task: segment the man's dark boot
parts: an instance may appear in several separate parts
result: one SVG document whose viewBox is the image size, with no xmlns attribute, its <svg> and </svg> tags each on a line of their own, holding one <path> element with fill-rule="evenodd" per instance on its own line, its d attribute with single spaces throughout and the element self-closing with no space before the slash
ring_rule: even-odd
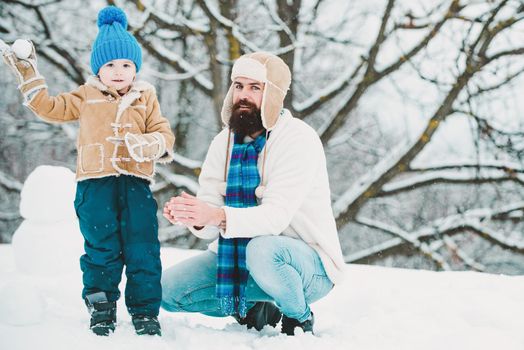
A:
<svg viewBox="0 0 524 350">
<path fill-rule="evenodd" d="M 153 316 L 139 315 L 132 315 L 132 322 L 135 328 L 136 333 L 139 335 L 156 335 L 161 336 L 161 329 L 160 324 L 157 317 Z"/>
<path fill-rule="evenodd" d="M 103 336 L 107 336 L 115 330 L 116 316 L 116 302 L 109 302 L 105 293 L 103 291 L 85 296 L 85 302 L 91 317 L 90 324 L 90 328 L 96 335 Z"/>
<path fill-rule="evenodd" d="M 258 331 L 262 330 L 265 325 L 269 325 L 275 327 L 280 320 L 283 315 L 273 302 L 257 302 L 247 313 L 246 317 L 242 319 L 238 315 L 234 315 L 234 317 L 240 325 L 246 325 L 248 329 L 254 328 Z"/>
<path fill-rule="evenodd" d="M 312 312 L 311 315 L 307 320 L 303 322 L 299 322 L 297 319 L 289 318 L 283 314 L 282 321 L 281 333 L 285 334 L 289 336 L 295 336 L 295 328 L 301 328 L 304 333 L 309 332 L 313 334 L 314 316 Z"/>
</svg>

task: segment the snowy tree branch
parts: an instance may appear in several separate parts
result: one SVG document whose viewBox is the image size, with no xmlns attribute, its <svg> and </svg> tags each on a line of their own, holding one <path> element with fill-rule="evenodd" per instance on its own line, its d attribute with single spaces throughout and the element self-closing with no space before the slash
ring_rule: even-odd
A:
<svg viewBox="0 0 524 350">
<path fill-rule="evenodd" d="M 504 235 L 492 229 L 486 227 L 485 223 L 490 220 L 497 219 L 512 212 L 524 210 L 524 202 L 516 202 L 498 209 L 486 208 L 481 208 L 469 210 L 461 214 L 456 214 L 437 219 L 425 226 L 409 233 L 395 227 L 369 219 L 356 219 L 356 223 L 391 234 L 396 237 L 364 250 L 344 256 L 347 262 L 361 263 L 380 258 L 399 251 L 408 246 L 412 246 L 418 249 L 424 243 L 430 252 L 438 250 L 443 245 L 449 245 L 455 249 L 459 257 L 469 266 L 480 271 L 486 268 L 477 263 L 464 252 L 453 242 L 448 239 L 455 234 L 467 232 L 474 233 L 500 247 L 519 253 L 524 253 L 524 241 L 517 241 L 506 237 L 513 236 L 522 236 L 517 233 Z M 434 239 L 434 242 L 429 245 L 423 242 Z"/>
<path fill-rule="evenodd" d="M 350 85 L 365 65 L 365 60 L 363 60 L 354 68 L 349 70 L 329 86 L 319 91 L 302 102 L 294 102 L 293 107 L 297 115 L 301 118 L 303 118 L 313 113 L 323 106 L 329 101 L 336 97 Z"/>
<path fill-rule="evenodd" d="M 206 95 L 211 96 L 213 92 L 213 83 L 201 74 L 197 73 L 199 68 L 194 67 L 180 56 L 174 52 L 169 50 L 162 45 L 156 42 L 155 39 L 145 39 L 141 33 L 136 35 L 138 41 L 142 44 L 145 49 L 160 61 L 168 64 L 174 68 L 177 72 L 191 76 L 191 80 L 195 85 L 198 88 L 206 94 Z"/>
<path fill-rule="evenodd" d="M 337 225 L 340 227 L 355 217 L 357 213 L 360 209 L 369 199 L 374 197 L 381 192 L 383 186 L 392 180 L 395 176 L 408 170 L 411 163 L 416 156 L 429 142 L 437 129 L 441 121 L 454 112 L 453 105 L 462 91 L 471 79 L 484 65 L 482 61 L 473 58 L 484 55 L 489 46 L 481 46 L 480 52 L 472 52 L 466 59 L 466 66 L 460 74 L 437 110 L 427 123 L 425 128 L 418 139 L 410 143 L 400 146 L 392 152 L 389 157 L 379 162 L 375 167 L 341 195 L 334 205 L 334 210 L 337 221 Z M 484 35 L 484 30 L 479 35 Z M 477 41 L 481 41 L 479 37 Z"/>
<path fill-rule="evenodd" d="M 178 18 L 178 16 L 172 17 L 155 8 L 152 4 L 139 0 L 132 0 L 138 10 L 147 14 L 147 16 L 144 20 L 144 24 L 150 20 L 157 24 L 159 27 L 180 33 L 185 36 L 208 34 L 210 30 L 209 26 L 189 20 L 183 17 Z"/>
<path fill-rule="evenodd" d="M 457 257 L 462 261 L 463 261 L 465 265 L 476 271 L 482 272 L 486 270 L 486 267 L 482 264 L 479 263 L 469 256 L 465 251 L 461 249 L 451 237 L 444 236 L 442 240 L 446 247 L 450 251 Z"/>
<path fill-rule="evenodd" d="M 210 19 L 212 18 L 216 20 L 220 26 L 231 31 L 231 32 L 237 40 L 252 51 L 262 51 L 259 47 L 247 39 L 241 32 L 236 24 L 229 19 L 223 16 L 219 12 L 217 8 L 207 0 L 197 0 L 197 2 L 204 12 L 208 15 Z"/>
<path fill-rule="evenodd" d="M 6 212 L 0 211 L 0 220 L 10 221 L 11 220 L 16 220 L 21 218 L 20 214 L 17 212 Z"/>
<path fill-rule="evenodd" d="M 4 186 L 5 188 L 19 192 L 21 192 L 23 185 L 22 183 L 15 179 L 10 176 L 4 172 L 0 170 L 0 185 Z"/>
<path fill-rule="evenodd" d="M 439 33 L 446 22 L 455 16 L 460 9 L 459 2 L 458 0 L 454 0 L 451 4 L 446 13 L 440 21 L 435 24 L 424 38 L 408 52 L 402 56 L 395 62 L 381 71 L 377 73 L 377 80 L 379 80 L 385 76 L 390 74 L 395 71 L 399 69 L 405 62 L 410 60 L 416 55 L 424 48 L 426 48 L 431 40 Z"/>
<path fill-rule="evenodd" d="M 523 55 L 524 53 L 524 47 L 516 49 L 503 51 L 496 53 L 487 58 L 487 61 L 491 62 L 492 61 L 496 60 L 502 57 L 513 55 Z"/>
<path fill-rule="evenodd" d="M 30 9 L 34 9 L 45 6 L 61 2 L 61 0 L 54 0 L 38 2 L 34 3 L 34 2 L 29 3 L 24 1 L 16 0 L 2 0 L 6 3 L 16 4 Z"/>
<path fill-rule="evenodd" d="M 505 85 L 507 85 L 514 80 L 519 77 L 524 73 L 524 68 L 523 68 L 519 70 L 501 80 L 499 83 L 484 87 L 479 87 L 478 86 L 477 91 L 469 93 L 470 98 L 479 96 L 488 92 L 491 92 L 499 89 Z M 524 55 L 524 52 L 520 53 Z"/>
<path fill-rule="evenodd" d="M 333 114 L 328 122 L 318 131 L 324 144 L 326 144 L 329 140 L 345 121 L 349 113 L 356 108 L 361 98 L 369 87 L 400 68 L 404 64 L 415 56 L 419 52 L 428 45 L 428 44 L 436 35 L 443 26 L 458 10 L 458 0 L 453 0 L 447 12 L 444 16 L 414 48 L 404 55 L 399 58 L 396 62 L 379 72 L 375 68 L 376 57 L 378 54 L 380 46 L 385 39 L 384 31 L 392 9 L 393 1 L 388 2 L 382 21 L 378 36 L 368 55 L 366 72 L 362 80 L 357 86 L 355 90 L 347 100 L 342 102 Z"/>
<path fill-rule="evenodd" d="M 441 268 L 445 270 L 451 270 L 450 266 L 447 263 L 443 257 L 438 253 L 432 250 L 427 244 L 422 242 L 414 235 L 395 227 L 373 220 L 365 218 L 358 218 L 355 222 L 359 224 L 385 232 L 399 238 L 408 243 L 418 250 L 426 256 L 430 258 Z"/>
<path fill-rule="evenodd" d="M 184 175 L 180 175 L 170 171 L 163 167 L 157 167 L 157 174 L 159 175 L 167 181 L 177 188 L 187 188 L 190 192 L 195 193 L 198 191 L 199 186 L 197 182 L 192 178 Z"/>
<path fill-rule="evenodd" d="M 500 161 L 495 161 L 478 163 L 467 160 L 463 161 L 459 161 L 440 163 L 435 163 L 424 166 L 410 166 L 408 170 L 410 172 L 429 172 L 446 170 L 473 169 L 481 170 L 482 169 L 490 169 L 501 170 L 509 174 L 518 173 L 524 174 L 524 167 L 516 163 L 512 163 Z"/>
<path fill-rule="evenodd" d="M 463 169 L 462 171 L 446 172 L 432 172 L 413 177 L 403 180 L 392 182 L 384 185 L 381 191 L 377 193 L 377 197 L 389 196 L 412 190 L 426 186 L 438 184 L 458 184 L 477 185 L 487 183 L 498 183 L 508 181 L 514 181 L 520 184 L 524 185 L 524 176 L 514 175 L 516 174 L 508 175 L 505 171 L 494 173 L 495 172 L 479 174 L 476 169 Z"/>
</svg>

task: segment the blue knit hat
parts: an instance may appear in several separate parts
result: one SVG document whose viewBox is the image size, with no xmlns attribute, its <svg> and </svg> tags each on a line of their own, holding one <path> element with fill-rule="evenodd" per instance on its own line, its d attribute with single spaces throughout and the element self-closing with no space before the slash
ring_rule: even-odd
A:
<svg viewBox="0 0 524 350">
<path fill-rule="evenodd" d="M 101 66 L 112 60 L 119 59 L 127 59 L 135 63 L 137 73 L 140 69 L 142 61 L 142 54 L 141 49 L 137 41 L 127 30 L 127 19 L 125 13 L 120 9 L 114 6 L 109 6 L 99 11 L 97 24 L 99 28 L 99 32 L 97 37 L 94 42 L 91 54 L 91 67 L 94 74 L 97 75 Z"/>
</svg>

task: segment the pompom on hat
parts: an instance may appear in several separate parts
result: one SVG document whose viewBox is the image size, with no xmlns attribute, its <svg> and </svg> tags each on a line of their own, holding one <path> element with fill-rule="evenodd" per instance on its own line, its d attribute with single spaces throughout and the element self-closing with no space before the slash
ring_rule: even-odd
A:
<svg viewBox="0 0 524 350">
<path fill-rule="evenodd" d="M 94 42 L 91 54 L 91 67 L 94 74 L 97 75 L 101 66 L 112 60 L 119 59 L 127 59 L 135 63 L 137 73 L 139 71 L 142 63 L 142 51 L 137 41 L 127 30 L 127 18 L 124 12 L 120 9 L 114 6 L 108 6 L 101 10 L 98 14 L 97 24 L 99 28 L 99 33 Z"/>
<path fill-rule="evenodd" d="M 232 70 L 231 79 L 233 81 L 238 77 L 244 77 L 265 83 L 261 107 L 262 124 L 266 130 L 270 131 L 275 125 L 283 107 L 283 102 L 291 83 L 291 73 L 289 68 L 285 62 L 277 56 L 266 52 L 256 52 L 241 56 L 235 63 Z M 224 124 L 228 125 L 232 113 L 234 84 L 232 84 L 225 98 L 221 113 L 221 117 Z"/>
</svg>

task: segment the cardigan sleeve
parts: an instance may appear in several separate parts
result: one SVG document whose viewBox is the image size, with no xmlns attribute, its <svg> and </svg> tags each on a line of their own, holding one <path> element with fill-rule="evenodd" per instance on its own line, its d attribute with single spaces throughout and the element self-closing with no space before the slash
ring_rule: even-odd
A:
<svg viewBox="0 0 524 350">
<path fill-rule="evenodd" d="M 199 179 L 199 189 L 197 193 L 197 198 L 214 207 L 220 207 L 224 205 L 224 198 L 221 193 L 221 189 L 224 185 L 224 169 L 226 160 L 228 131 L 224 130 L 213 139 L 204 161 Z M 196 236 L 203 239 L 214 239 L 218 237 L 220 231 L 218 227 L 214 226 L 206 226 L 200 230 L 190 228 L 190 231 Z"/>
</svg>

